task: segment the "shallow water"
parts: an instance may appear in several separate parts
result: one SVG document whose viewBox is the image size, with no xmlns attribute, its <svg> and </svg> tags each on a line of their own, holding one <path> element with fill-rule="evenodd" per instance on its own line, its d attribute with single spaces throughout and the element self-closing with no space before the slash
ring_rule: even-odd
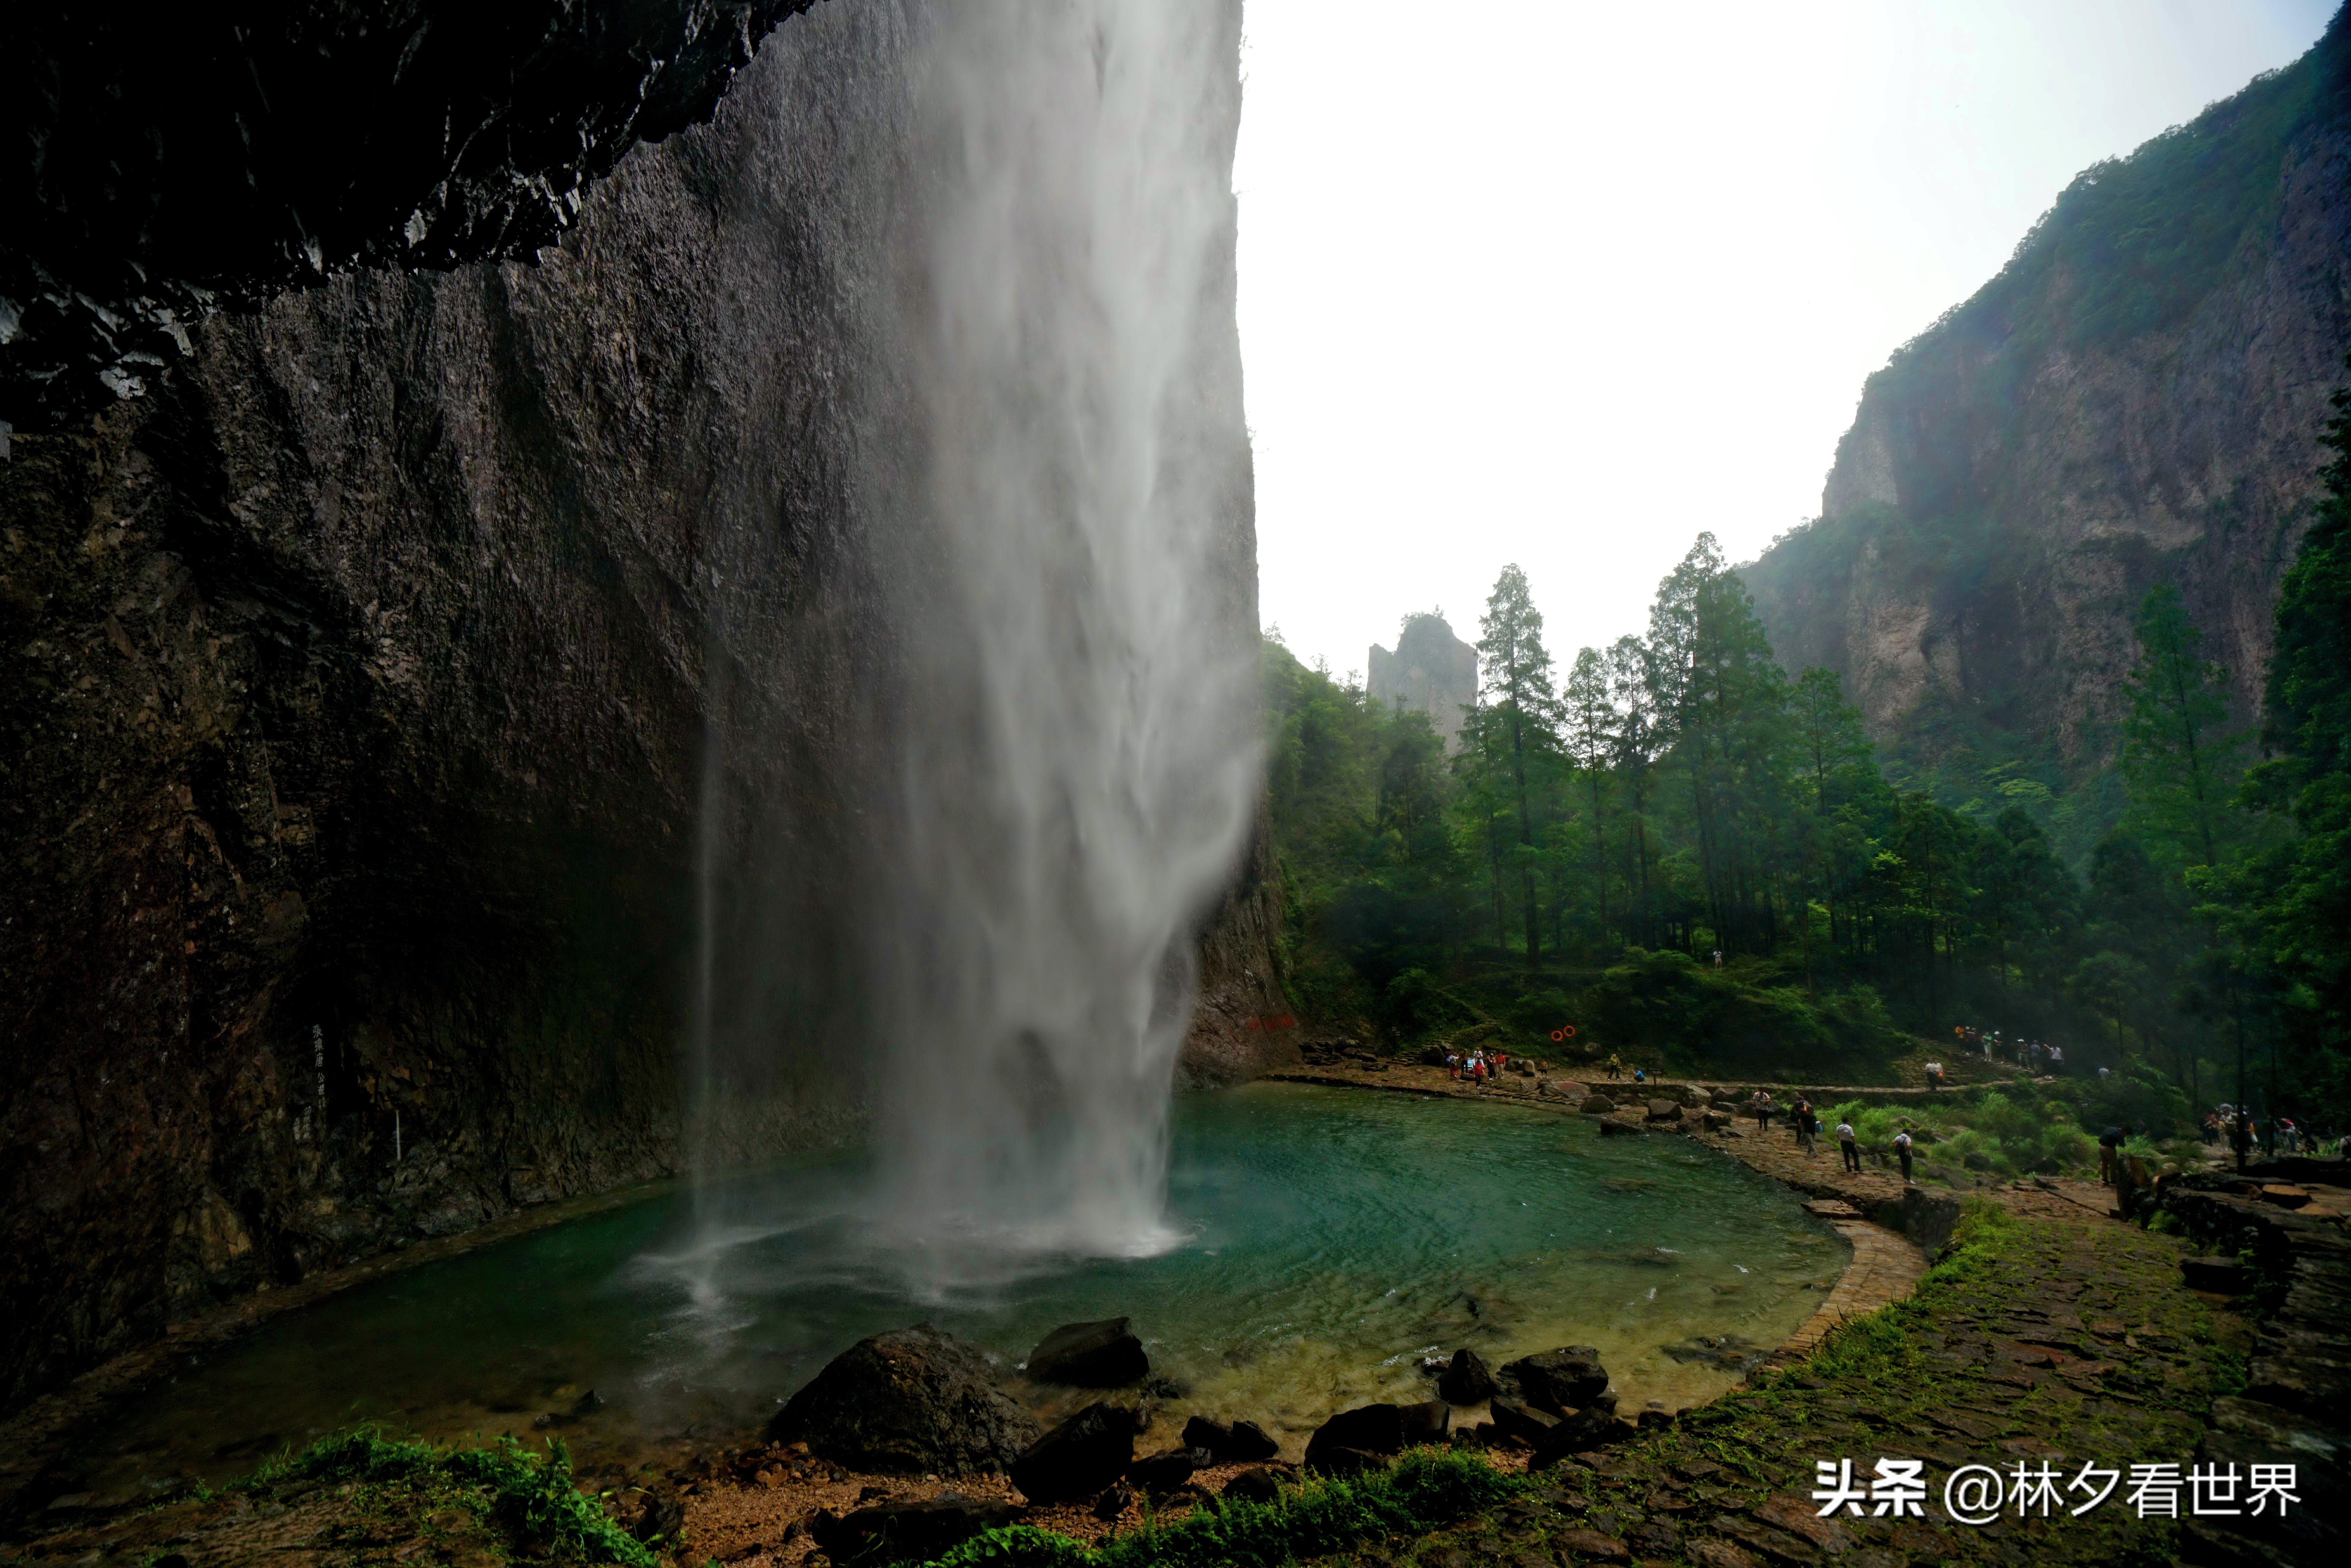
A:
<svg viewBox="0 0 2351 1568">
<path fill-rule="evenodd" d="M 1600 1138 L 1593 1124 L 1523 1108 L 1268 1083 L 1177 1102 L 1169 1207 L 1180 1241 L 1156 1257 L 1029 1260 L 943 1291 L 906 1282 L 938 1276 L 937 1259 L 910 1260 L 883 1245 L 888 1217 L 869 1211 L 860 1161 L 770 1169 L 694 1199 L 682 1195 L 578 1220 L 371 1283 L 266 1324 L 128 1409 L 98 1446 L 85 1483 L 104 1489 L 242 1472 L 270 1448 L 364 1419 L 440 1436 L 517 1432 L 594 1387 L 611 1408 L 560 1427 L 587 1458 L 683 1435 L 715 1437 L 754 1426 L 833 1355 L 863 1335 L 925 1318 L 1016 1360 L 1056 1324 L 1130 1314 L 1159 1372 L 1189 1386 L 1167 1409 L 1259 1418 L 1290 1450 L 1330 1411 L 1376 1397 L 1430 1398 L 1421 1360 L 1468 1343 L 1492 1362 L 1568 1343 L 1598 1346 L 1627 1410 L 1656 1397 L 1676 1407 L 1719 1392 L 1731 1375 L 1667 1357 L 1660 1347 L 1701 1333 L 1774 1345 L 1810 1315 L 1845 1262 L 1846 1244 L 1784 1187 L 1678 1137 Z"/>
</svg>

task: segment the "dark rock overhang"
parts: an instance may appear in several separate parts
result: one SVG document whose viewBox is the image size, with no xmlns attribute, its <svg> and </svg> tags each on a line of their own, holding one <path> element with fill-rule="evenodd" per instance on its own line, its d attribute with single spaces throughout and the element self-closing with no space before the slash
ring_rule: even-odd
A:
<svg viewBox="0 0 2351 1568">
<path fill-rule="evenodd" d="M 8 429 L 47 429 L 138 394 L 187 347 L 187 329 L 210 311 L 360 266 L 436 268 L 528 255 L 557 237 L 577 210 L 580 184 L 610 172 L 632 147 L 703 120 L 767 32 L 815 0 L 235 0 L 224 5 L 33 6 L 12 20 L 0 58 L 0 112 L 8 149 L 0 170 L 0 453 Z"/>
</svg>

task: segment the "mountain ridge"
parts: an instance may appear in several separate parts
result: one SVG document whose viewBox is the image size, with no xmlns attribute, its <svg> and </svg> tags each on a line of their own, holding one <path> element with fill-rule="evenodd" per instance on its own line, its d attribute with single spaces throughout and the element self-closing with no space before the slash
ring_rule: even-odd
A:
<svg viewBox="0 0 2351 1568">
<path fill-rule="evenodd" d="M 1899 350 L 1870 378 L 1824 484 L 1821 515 L 1740 569 L 1783 664 L 1835 669 L 1895 769 L 1950 804 L 2033 809 L 2075 859 L 2113 822 L 2120 799 L 2108 773 L 2138 600 L 2158 581 L 2178 583 L 2248 723 L 2257 715 L 2277 592 L 2317 496 L 2318 438 L 2351 339 L 2351 26 L 2341 11 L 2311 51 L 2130 153 L 2084 171 L 2022 240 L 2001 274 Z"/>
</svg>

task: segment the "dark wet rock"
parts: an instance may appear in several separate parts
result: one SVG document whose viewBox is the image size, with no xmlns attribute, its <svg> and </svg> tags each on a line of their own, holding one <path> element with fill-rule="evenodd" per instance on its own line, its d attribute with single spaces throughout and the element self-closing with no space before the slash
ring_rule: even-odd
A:
<svg viewBox="0 0 2351 1568">
<path fill-rule="evenodd" d="M 1518 1440 L 1534 1448 L 1544 1444 L 1559 1423 L 1558 1417 L 1506 1396 L 1494 1396 L 1490 1405 L 1493 1425 L 1501 1437 Z"/>
<path fill-rule="evenodd" d="M 1357 1476 L 1385 1468 L 1394 1456 L 1353 1448 L 1333 1446 L 1314 1452 L 1311 1467 L 1320 1475 L 1340 1478 Z"/>
<path fill-rule="evenodd" d="M 1120 1318 L 1063 1325 L 1047 1335 L 1029 1354 L 1024 1370 L 1036 1382 L 1090 1388 L 1121 1387 L 1148 1376 L 1149 1362 L 1139 1339 L 1131 1331 L 1129 1318 Z"/>
<path fill-rule="evenodd" d="M 1279 1445 L 1255 1422 L 1240 1419 L 1228 1425 L 1196 1416 L 1187 1420 L 1181 1439 L 1186 1447 L 1207 1451 L 1219 1463 L 1253 1463 L 1279 1457 Z"/>
<path fill-rule="evenodd" d="M 1250 1502 L 1270 1503 L 1278 1500 L 1281 1489 L 1280 1477 L 1272 1470 L 1261 1467 L 1240 1472 L 1229 1479 L 1221 1492 L 1223 1496 Z"/>
<path fill-rule="evenodd" d="M 2252 1272 L 2240 1260 L 2232 1257 L 2210 1256 L 2185 1258 L 2179 1261 L 2184 1282 L 2189 1289 L 2232 1294 L 2248 1293 L 2253 1287 Z"/>
<path fill-rule="evenodd" d="M 810 1532 L 818 1547 L 836 1562 L 848 1562 L 870 1555 L 878 1560 L 928 1560 L 984 1531 L 1009 1524 L 1019 1512 L 1011 1503 L 945 1495 L 929 1500 L 886 1502 L 860 1508 L 842 1517 L 822 1510 L 815 1517 Z"/>
<path fill-rule="evenodd" d="M 770 1442 L 805 1441 L 818 1457 L 873 1472 L 953 1475 L 1003 1467 L 1013 1461 L 1036 1437 L 1036 1421 L 999 1386 L 998 1364 L 979 1348 L 925 1323 L 870 1337 L 834 1359 L 778 1413 L 766 1430 Z"/>
<path fill-rule="evenodd" d="M 1106 1522 L 1116 1520 L 1133 1500 L 1134 1491 L 1122 1483 L 1111 1486 L 1093 1500 L 1092 1511 L 1096 1519 Z"/>
<path fill-rule="evenodd" d="M 1230 1441 L 1214 1451 L 1221 1462 L 1252 1462 L 1277 1458 L 1280 1452 L 1279 1444 L 1257 1423 L 1244 1419 L 1232 1423 Z"/>
<path fill-rule="evenodd" d="M 1089 1406 L 1043 1436 L 1011 1462 L 1010 1474 L 1014 1485 L 1032 1502 L 1068 1502 L 1092 1498 L 1119 1479 L 1132 1464 L 1135 1423 L 1134 1413 L 1116 1405 L 1100 1402 Z"/>
<path fill-rule="evenodd" d="M 1148 1493 L 1162 1494 L 1175 1491 L 1188 1483 L 1195 1472 L 1214 1463 L 1214 1456 L 1207 1449 L 1186 1448 L 1150 1456 L 1134 1461 L 1128 1469 L 1127 1479 Z"/>
<path fill-rule="evenodd" d="M 644 1542 L 665 1542 L 674 1543 L 684 1524 L 685 1513 L 683 1500 L 674 1487 L 664 1484 L 651 1490 L 644 1499 L 643 1510 L 631 1531 L 635 1539 Z"/>
<path fill-rule="evenodd" d="M 1638 1124 L 1612 1119 L 1601 1121 L 1600 1131 L 1602 1136 L 1636 1136 L 1647 1134 L 1646 1124 Z"/>
<path fill-rule="evenodd" d="M 1534 1454 L 1530 1463 L 1531 1469 L 1542 1469 L 1571 1457 L 1586 1455 L 1634 1436 L 1637 1427 L 1616 1417 L 1612 1400 L 1569 1411 L 1534 1446 Z"/>
<path fill-rule="evenodd" d="M 1611 1376 L 1599 1360 L 1595 1346 L 1572 1346 L 1554 1349 L 1508 1363 L 1500 1369 L 1499 1381 L 1507 1387 L 1515 1387 L 1526 1404 L 1557 1414 L 1593 1404 L 1608 1387 Z"/>
<path fill-rule="evenodd" d="M 1447 1401 L 1437 1399 L 1401 1407 L 1401 1422 L 1404 1448 L 1446 1443 L 1450 1423 L 1450 1407 Z"/>
<path fill-rule="evenodd" d="M 1646 1108 L 1646 1120 L 1653 1122 L 1677 1122 L 1682 1119 L 1684 1108 L 1678 1101 L 1666 1099 L 1656 1099 L 1649 1102 Z"/>
<path fill-rule="evenodd" d="M 1437 1381 L 1437 1393 L 1442 1399 L 1454 1406 L 1469 1406 L 1484 1403 L 1494 1396 L 1498 1387 L 1492 1370 L 1474 1350 L 1465 1347 L 1457 1351 L 1450 1364 Z"/>
<path fill-rule="evenodd" d="M 1311 1437 L 1304 1458 L 1305 1467 L 1332 1473 L 1353 1473 L 1340 1467 L 1353 1463 L 1338 1458 L 1341 1450 L 1374 1455 L 1395 1455 L 1405 1447 L 1405 1419 L 1403 1408 L 1392 1404 L 1374 1404 L 1335 1414 Z"/>
<path fill-rule="evenodd" d="M 1616 1108 L 1615 1103 L 1606 1095 L 1595 1092 L 1585 1097 L 1582 1103 L 1581 1109 L 1584 1114 L 1613 1114 Z"/>
</svg>

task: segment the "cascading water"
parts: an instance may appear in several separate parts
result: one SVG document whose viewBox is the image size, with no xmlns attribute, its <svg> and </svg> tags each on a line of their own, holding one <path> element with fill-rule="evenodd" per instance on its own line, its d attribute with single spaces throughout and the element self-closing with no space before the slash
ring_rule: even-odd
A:
<svg viewBox="0 0 2351 1568">
<path fill-rule="evenodd" d="M 719 636 L 709 655 L 695 1108 L 705 1142 L 735 1114 L 729 1085 L 758 1074 L 761 1040 L 792 1037 L 874 1093 L 878 1162 L 872 1234 L 917 1291 L 990 1276 L 1024 1253 L 1144 1253 L 1164 1246 L 1167 1120 L 1200 924 L 1234 873 L 1252 816 L 1259 762 L 1249 476 L 1232 319 L 1230 163 L 1238 7 L 1169 0 L 891 4 L 827 8 L 794 22 L 812 59 L 865 50 L 895 62 L 872 118 L 843 137 L 830 170 L 846 220 L 821 240 L 841 342 L 843 547 L 815 569 L 739 523 L 714 532 L 705 566 Z M 806 666 L 763 648 L 761 596 L 778 577 L 820 569 L 852 579 L 878 629 L 851 673 L 860 775 L 832 787 L 823 806 L 757 799 L 764 689 L 806 681 Z M 825 944 L 854 953 L 855 984 L 792 982 L 835 1001 L 824 1022 L 790 1016 L 775 977 Z M 829 904 L 802 886 L 808 856 L 754 848 L 761 834 L 828 859 Z M 758 1216 L 705 1214 L 708 1248 L 758 1232 Z M 790 897 L 803 913 L 766 922 L 745 913 Z M 835 928 L 817 936 L 806 911 L 821 904 Z"/>
<path fill-rule="evenodd" d="M 1196 927 L 1232 872 L 1250 818 L 1257 762 L 1249 635 L 1213 566 L 1246 506 L 1215 413 L 1238 390 L 1220 371 L 1214 309 L 1230 277 L 1229 145 L 1205 108 L 1230 87 L 1222 8 L 1162 0 L 1088 0 L 1078 5 L 957 4 L 940 15 L 918 58 L 918 173 L 900 320 L 909 404 L 919 431 L 898 579 L 905 684 L 877 846 L 884 870 L 873 990 L 889 1050 L 881 1131 L 893 1228 L 928 1245 L 932 1269 L 951 1273 L 1006 1250 L 1145 1251 L 1164 1244 L 1166 1113 L 1189 1008 Z"/>
</svg>

